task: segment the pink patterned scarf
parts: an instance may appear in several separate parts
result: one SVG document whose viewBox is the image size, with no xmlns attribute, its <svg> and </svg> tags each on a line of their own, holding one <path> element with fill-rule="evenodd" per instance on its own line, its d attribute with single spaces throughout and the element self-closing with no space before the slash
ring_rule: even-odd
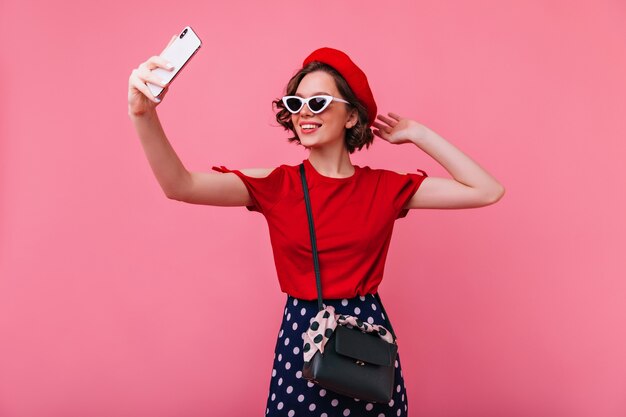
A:
<svg viewBox="0 0 626 417">
<path fill-rule="evenodd" d="M 336 314 L 333 306 L 327 306 L 322 310 L 320 310 L 311 323 L 307 331 L 304 335 L 304 346 L 303 353 L 305 362 L 309 362 L 317 351 L 324 352 L 324 346 L 334 331 L 337 325 L 345 325 L 350 328 L 355 327 L 364 332 L 376 333 L 383 339 L 389 343 L 393 343 L 393 337 L 389 331 L 383 326 L 364 322 L 357 317 L 353 316 Z"/>
</svg>

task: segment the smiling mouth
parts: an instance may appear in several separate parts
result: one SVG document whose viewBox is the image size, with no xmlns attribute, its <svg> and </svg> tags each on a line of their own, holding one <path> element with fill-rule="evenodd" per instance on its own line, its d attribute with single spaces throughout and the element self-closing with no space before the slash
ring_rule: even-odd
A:
<svg viewBox="0 0 626 417">
<path fill-rule="evenodd" d="M 301 129 L 303 133 L 311 133 L 315 131 L 320 127 L 321 127 L 321 124 L 315 123 L 305 123 L 300 125 Z"/>
</svg>

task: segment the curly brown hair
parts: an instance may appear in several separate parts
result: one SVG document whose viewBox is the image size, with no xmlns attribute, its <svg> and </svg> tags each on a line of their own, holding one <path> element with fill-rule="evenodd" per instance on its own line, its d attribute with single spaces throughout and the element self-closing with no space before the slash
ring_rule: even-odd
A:
<svg viewBox="0 0 626 417">
<path fill-rule="evenodd" d="M 346 129 L 345 142 L 346 148 L 351 155 L 356 149 L 361 150 L 364 145 L 367 149 L 372 144 L 374 137 L 372 130 L 368 126 L 369 119 L 366 107 L 358 99 L 342 75 L 332 67 L 319 61 L 315 61 L 310 63 L 295 74 L 289 81 L 285 90 L 285 95 L 295 95 L 297 89 L 302 79 L 308 74 L 315 71 L 324 71 L 330 74 L 334 78 L 336 86 L 342 97 L 350 103 L 348 105 L 350 109 L 357 109 L 358 121 L 352 128 Z M 278 98 L 272 102 L 274 109 L 278 109 L 276 116 L 277 122 L 287 130 L 291 131 L 295 136 L 288 138 L 289 143 L 295 141 L 300 145 L 300 140 L 294 128 L 291 118 L 292 114 L 286 109 L 281 99 Z"/>
</svg>

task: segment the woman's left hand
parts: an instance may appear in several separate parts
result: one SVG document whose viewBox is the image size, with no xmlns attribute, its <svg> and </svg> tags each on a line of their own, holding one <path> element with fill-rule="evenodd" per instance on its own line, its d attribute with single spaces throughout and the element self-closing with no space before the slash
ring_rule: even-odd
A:
<svg viewBox="0 0 626 417">
<path fill-rule="evenodd" d="M 402 117 L 394 113 L 389 112 L 388 115 L 392 118 L 389 118 L 379 114 L 376 118 L 381 120 L 385 124 L 375 121 L 372 125 L 378 129 L 373 131 L 375 135 L 393 144 L 399 144 L 412 142 L 413 143 L 423 139 L 427 131 L 426 127 L 413 120 Z"/>
</svg>

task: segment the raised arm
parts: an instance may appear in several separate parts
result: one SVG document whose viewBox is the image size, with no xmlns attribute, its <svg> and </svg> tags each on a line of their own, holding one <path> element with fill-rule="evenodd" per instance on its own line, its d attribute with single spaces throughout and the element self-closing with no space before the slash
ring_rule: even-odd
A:
<svg viewBox="0 0 626 417">
<path fill-rule="evenodd" d="M 378 130 L 373 131 L 376 135 L 393 144 L 412 143 L 428 154 L 438 162 L 450 173 L 453 178 L 429 177 L 425 178 L 420 186 L 413 196 L 403 207 L 407 209 L 418 208 L 429 208 L 450 209 L 475 208 L 493 204 L 499 200 L 505 193 L 505 187 L 476 162 L 452 144 L 433 131 L 413 120 L 401 117 L 394 113 L 388 113 L 390 118 L 378 114 L 380 121 L 373 124 Z"/>
<path fill-rule="evenodd" d="M 156 108 L 163 100 L 168 91 L 169 87 L 151 72 L 152 69 L 159 67 L 169 70 L 167 61 L 158 56 L 153 56 L 132 71 L 129 80 L 128 105 L 128 114 L 136 130 L 151 168 L 164 193 L 168 198 L 195 204 L 202 204 L 224 206 L 242 206 L 251 204 L 251 198 L 243 182 L 234 174 L 230 173 L 226 174 L 197 172 L 189 172 L 185 167 L 172 147 L 163 129 L 158 117 Z M 147 82 L 160 85 L 165 87 L 158 100 L 153 96 L 147 86 Z M 263 170 L 251 169 L 242 172 L 257 176 L 267 175 L 272 169 Z M 175 34 L 170 43 L 175 39 Z"/>
</svg>

